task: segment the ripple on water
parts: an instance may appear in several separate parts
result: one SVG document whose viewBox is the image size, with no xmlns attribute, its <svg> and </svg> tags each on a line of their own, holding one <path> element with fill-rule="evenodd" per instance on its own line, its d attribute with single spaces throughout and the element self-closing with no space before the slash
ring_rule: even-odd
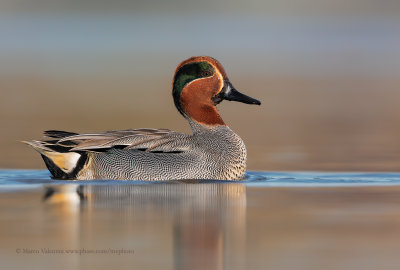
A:
<svg viewBox="0 0 400 270">
<path fill-rule="evenodd" d="M 368 173 L 358 172 L 356 173 L 318 172 L 256 172 L 248 172 L 246 181 L 248 186 L 350 186 L 373 185 L 400 185 L 400 173 L 387 172 L 381 173 Z"/>
<path fill-rule="evenodd" d="M 349 173 L 315 172 L 274 172 L 250 171 L 246 173 L 246 179 L 240 182 L 247 186 L 258 187 L 268 187 L 270 186 L 281 187 L 317 186 L 362 186 L 367 185 L 371 186 L 388 185 L 400 185 L 400 173 L 385 172 L 383 173 Z M 37 188 L 47 184 L 76 184 L 91 185 L 89 184 L 100 185 L 153 184 L 160 183 L 160 181 L 156 182 L 103 180 L 85 181 L 81 181 L 51 180 L 48 170 L 0 170 L 0 190 L 5 191 L 18 189 Z M 208 183 L 215 180 L 182 180 L 178 182 L 193 183 Z M 232 181 L 220 181 L 221 184 L 226 183 L 232 183 Z M 168 181 L 168 183 L 175 183 L 178 181 Z"/>
</svg>

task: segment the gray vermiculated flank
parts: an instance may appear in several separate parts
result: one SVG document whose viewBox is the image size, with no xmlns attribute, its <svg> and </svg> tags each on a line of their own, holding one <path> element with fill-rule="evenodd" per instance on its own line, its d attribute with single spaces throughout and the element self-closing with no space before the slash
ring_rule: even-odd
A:
<svg viewBox="0 0 400 270">
<path fill-rule="evenodd" d="M 88 166 L 86 166 L 76 175 L 76 179 L 122 179 L 157 180 L 188 179 L 211 179 L 238 180 L 243 178 L 246 167 L 246 149 L 242 139 L 227 126 L 204 127 L 191 121 L 190 121 L 193 131 L 193 135 L 188 135 L 174 132 L 169 136 L 174 136 L 168 142 L 152 149 L 166 152 L 148 152 L 136 149 L 120 149 L 112 148 L 106 152 L 97 153 L 95 152 L 89 152 L 88 157 Z M 157 140 L 149 144 L 140 144 L 135 148 L 148 147 L 153 147 L 151 144 L 157 143 Z"/>
</svg>

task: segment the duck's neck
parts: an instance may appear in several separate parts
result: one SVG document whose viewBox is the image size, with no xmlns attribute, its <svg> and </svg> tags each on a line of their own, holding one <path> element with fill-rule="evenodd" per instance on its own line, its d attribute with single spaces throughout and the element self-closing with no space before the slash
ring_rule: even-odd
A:
<svg viewBox="0 0 400 270">
<path fill-rule="evenodd" d="M 210 126 L 212 126 L 225 125 L 225 124 L 218 112 L 217 108 L 213 105 L 204 104 L 200 104 L 196 103 L 197 104 L 190 105 L 186 107 L 185 113 L 187 117 L 188 118 L 201 125 Z"/>
<path fill-rule="evenodd" d="M 202 132 L 206 130 L 212 130 L 218 127 L 224 126 L 225 128 L 226 126 L 225 124 L 211 125 L 199 122 L 198 121 L 187 117 L 187 119 L 190 125 L 193 132 L 193 133 L 197 133 Z M 224 122 L 221 119 L 222 123 Z"/>
</svg>

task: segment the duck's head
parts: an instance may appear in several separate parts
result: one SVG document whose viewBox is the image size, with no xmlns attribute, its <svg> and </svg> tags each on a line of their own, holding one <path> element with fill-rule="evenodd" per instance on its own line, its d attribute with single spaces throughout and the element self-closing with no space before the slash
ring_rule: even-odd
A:
<svg viewBox="0 0 400 270">
<path fill-rule="evenodd" d="M 172 92 L 175 104 L 179 112 L 185 117 L 204 125 L 225 125 L 217 110 L 216 105 L 225 100 L 242 102 L 248 104 L 252 104 L 261 105 L 260 101 L 243 94 L 236 90 L 230 82 L 222 65 L 214 58 L 206 56 L 199 56 L 197 57 L 192 57 L 179 64 L 175 72 L 172 88 Z"/>
</svg>

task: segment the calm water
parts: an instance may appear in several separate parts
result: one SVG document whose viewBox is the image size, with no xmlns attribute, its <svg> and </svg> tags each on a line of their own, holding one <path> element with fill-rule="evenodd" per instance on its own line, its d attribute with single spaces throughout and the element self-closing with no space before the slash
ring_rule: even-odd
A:
<svg viewBox="0 0 400 270">
<path fill-rule="evenodd" d="M 400 185 L 400 173 L 381 172 L 373 173 L 343 173 L 311 172 L 274 172 L 248 171 L 245 180 L 240 182 L 222 181 L 217 181 L 218 184 L 237 183 L 251 187 L 295 187 L 308 186 L 312 187 L 325 186 L 363 186 L 370 185 L 374 186 L 381 185 Z M 50 173 L 46 170 L 0 170 L 0 191 L 16 189 L 41 187 L 47 184 L 58 185 L 65 185 L 69 184 L 80 185 L 105 185 L 109 186 L 116 185 L 150 185 L 165 184 L 165 182 L 123 181 L 115 180 L 98 180 L 82 181 L 76 180 L 72 181 L 60 180 L 51 180 Z M 216 182 L 211 180 L 176 180 L 171 183 L 187 183 L 185 182 L 210 184 Z"/>
<path fill-rule="evenodd" d="M 247 180 L 239 182 L 221 181 L 195 181 L 191 180 L 160 182 L 122 181 L 71 181 L 51 180 L 46 170 L 1 170 L 0 175 L 0 260 L 2 269 L 42 269 L 62 266 L 66 269 L 109 269 L 118 265 L 119 269 L 225 269 L 396 269 L 400 262 L 398 255 L 400 251 L 400 173 L 383 173 L 249 172 Z"/>
</svg>

